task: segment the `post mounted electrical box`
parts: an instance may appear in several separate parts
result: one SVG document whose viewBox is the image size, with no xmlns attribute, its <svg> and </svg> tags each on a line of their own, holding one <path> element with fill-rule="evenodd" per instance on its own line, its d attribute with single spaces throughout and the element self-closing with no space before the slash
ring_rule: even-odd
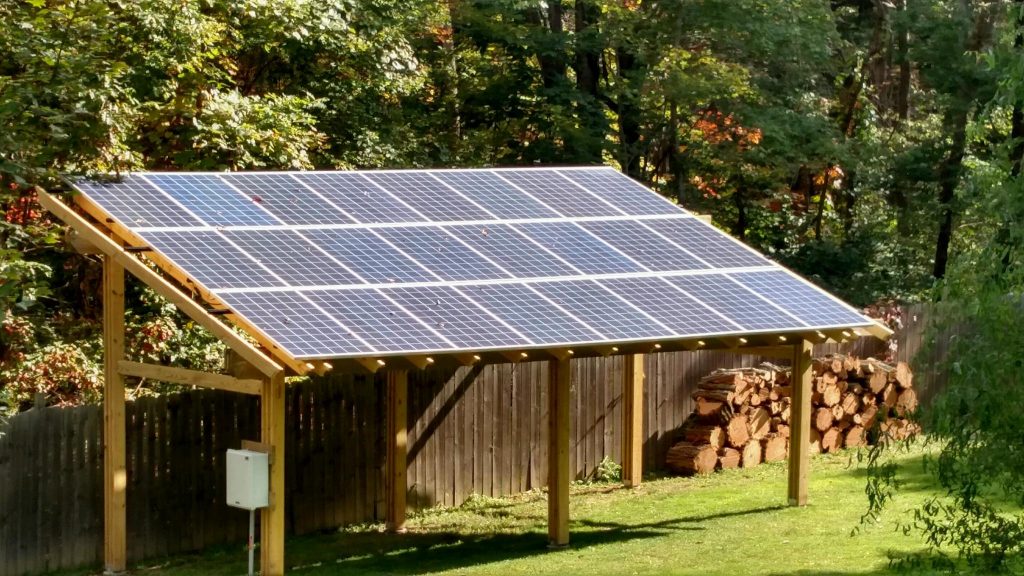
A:
<svg viewBox="0 0 1024 576">
<path fill-rule="evenodd" d="M 269 461 L 268 454 L 249 450 L 241 450 L 229 449 L 227 453 L 226 468 L 226 501 L 228 505 L 248 510 L 253 510 L 269 506 Z"/>
</svg>

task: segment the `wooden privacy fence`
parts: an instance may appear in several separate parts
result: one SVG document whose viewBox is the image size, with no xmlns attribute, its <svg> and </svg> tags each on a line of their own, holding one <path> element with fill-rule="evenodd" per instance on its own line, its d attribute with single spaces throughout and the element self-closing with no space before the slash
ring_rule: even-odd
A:
<svg viewBox="0 0 1024 576">
<path fill-rule="evenodd" d="M 542 487 L 547 476 L 547 372 L 543 362 L 466 367 L 446 372 L 439 369 L 410 374 L 408 408 L 408 499 L 411 508 L 461 504 L 471 494 L 502 496 Z M 224 504 L 225 451 L 258 436 L 260 412 L 256 398 L 211 390 L 198 390 L 176 395 L 141 399 L 127 405 L 129 558 L 135 561 L 222 544 L 245 545 L 248 514 Z M 101 406 L 34 409 L 12 418 L 0 437 L 0 576 L 17 576 L 102 561 Z M 379 378 L 339 374 L 290 387 L 287 396 L 286 471 L 288 531 L 298 534 L 384 518 L 384 389 Z M 644 470 L 660 469 L 678 427 L 693 409 L 690 396 L 699 377 L 717 368 L 756 364 L 762 359 L 714 351 L 651 354 L 646 357 L 644 436 Z M 621 462 L 621 357 L 573 360 L 571 469 L 578 479 L 590 476 L 605 457 Z M 841 347 L 862 356 L 884 353 L 885 344 L 869 338 Z M 900 335 L 900 356 L 910 356 L 924 318 Z M 841 350 L 834 345 L 816 347 L 815 355 Z M 919 368 L 923 389 L 936 386 Z"/>
</svg>

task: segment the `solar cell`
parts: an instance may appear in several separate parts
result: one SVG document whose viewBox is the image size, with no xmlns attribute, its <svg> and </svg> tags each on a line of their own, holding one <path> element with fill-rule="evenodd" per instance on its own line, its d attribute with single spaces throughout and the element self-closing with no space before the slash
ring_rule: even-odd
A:
<svg viewBox="0 0 1024 576">
<path fill-rule="evenodd" d="M 439 171 L 431 174 L 436 178 L 460 192 L 499 218 L 506 219 L 525 219 L 556 218 L 560 215 L 491 172 L 487 171 Z"/>
<path fill-rule="evenodd" d="M 366 224 L 396 222 L 425 222 L 427 218 L 419 214 L 411 208 L 368 180 L 362 173 L 352 172 L 308 172 L 291 175 L 295 179 L 306 184 L 358 222 Z"/>
<path fill-rule="evenodd" d="M 561 281 L 557 282 L 540 282 L 530 285 L 535 289 L 574 316 L 578 318 L 611 340 L 640 340 L 672 336 L 672 331 L 635 307 L 617 298 L 609 291 L 594 281 Z"/>
<path fill-rule="evenodd" d="M 451 226 L 444 228 L 449 232 L 480 253 L 496 262 L 500 262 L 505 269 L 518 278 L 566 276 L 578 275 L 579 271 L 536 244 L 507 225 L 471 225 Z"/>
<path fill-rule="evenodd" d="M 339 324 L 335 318 L 321 309 L 317 309 L 310 301 L 297 292 L 229 293 L 220 296 L 231 310 L 248 320 L 284 349 L 299 357 L 311 358 L 315 357 L 328 358 L 369 353 L 373 350 L 346 327 Z"/>
<path fill-rule="evenodd" d="M 413 228 L 384 228 L 376 231 L 379 235 L 444 280 L 461 280 L 511 278 L 509 274 L 501 270 L 439 227 L 417 227 Z"/>
<path fill-rule="evenodd" d="M 864 323 L 864 317 L 836 301 L 816 287 L 810 286 L 782 270 L 737 273 L 729 275 L 746 287 L 812 326 L 819 327 L 855 325 Z"/>
<path fill-rule="evenodd" d="M 141 232 L 142 236 L 154 249 L 163 254 L 201 284 L 212 291 L 221 288 L 244 288 L 286 286 L 283 281 L 230 243 L 218 232 L 206 231 L 184 230 L 185 231 L 155 231 Z"/>
<path fill-rule="evenodd" d="M 282 223 L 264 210 L 252 198 L 248 198 L 230 186 L 219 177 L 199 174 L 195 175 L 162 173 L 152 173 L 145 176 L 148 180 L 172 197 L 207 224 L 214 226 L 267 225 Z"/>
<path fill-rule="evenodd" d="M 201 222 L 178 205 L 168 196 L 139 176 L 135 175 L 126 175 L 118 181 L 102 182 L 83 180 L 74 181 L 74 185 L 89 198 L 102 207 L 116 220 L 129 228 L 168 226 L 201 226 Z"/>
<path fill-rule="evenodd" d="M 702 222 L 695 218 L 682 217 L 669 219 L 645 220 L 643 225 L 651 228 L 669 240 L 708 261 L 713 263 L 715 268 L 766 266 L 774 264 L 747 247 L 740 244 L 712 226 Z"/>
<path fill-rule="evenodd" d="M 603 216 L 611 216 L 624 215 L 622 211 L 610 205 L 576 185 L 566 178 L 550 170 L 503 170 L 495 173 L 501 178 L 514 185 L 545 205 L 563 216 L 572 217 Z"/>
<path fill-rule="evenodd" d="M 632 304 L 671 329 L 677 337 L 706 335 L 736 332 L 741 330 L 739 326 L 677 290 L 660 278 L 622 278 L 597 281 L 611 292 Z"/>
<path fill-rule="evenodd" d="M 370 230 L 362 229 L 343 229 L 341 230 L 321 230 L 305 232 L 306 237 L 313 241 L 331 256 L 346 266 L 356 274 L 370 283 L 394 283 L 436 281 L 438 278 L 391 246 Z"/>
<path fill-rule="evenodd" d="M 678 207 L 662 196 L 655 194 L 631 178 L 611 168 L 558 169 L 558 173 L 568 178 L 583 188 L 627 214 L 634 215 L 675 214 L 680 212 Z"/>
<path fill-rule="evenodd" d="M 367 177 L 400 199 L 431 220 L 440 222 L 449 221 L 480 220 L 495 219 L 489 213 L 427 173 L 423 172 L 367 172 Z"/>
<path fill-rule="evenodd" d="M 244 195 L 248 197 L 285 223 L 296 225 L 352 223 L 356 222 L 291 176 L 286 174 L 232 173 L 221 176 Z"/>
<path fill-rule="evenodd" d="M 618 220 L 616 221 L 595 221 L 581 222 L 580 226 L 603 240 L 616 249 L 653 271 L 669 271 L 711 268 L 697 256 L 674 244 L 667 241 L 639 222 Z"/>
<path fill-rule="evenodd" d="M 428 352 L 455 348 L 452 344 L 415 319 L 400 307 L 387 299 L 381 292 L 371 289 L 355 289 L 351 290 L 309 291 L 307 297 L 351 329 L 375 349 L 384 352 Z"/>
<path fill-rule="evenodd" d="M 803 323 L 767 302 L 728 278 L 721 275 L 706 275 L 702 276 L 682 276 L 666 278 L 670 283 L 686 292 L 690 296 L 720 312 L 748 330 L 755 331 L 771 329 L 790 329 L 804 327 Z"/>
<path fill-rule="evenodd" d="M 644 270 L 640 265 L 615 250 L 576 224 L 569 222 L 535 223 L 517 224 L 512 227 L 518 230 L 583 272 L 589 274 L 640 272 Z"/>
<path fill-rule="evenodd" d="M 292 287 L 311 286 L 355 285 L 364 283 L 339 262 L 307 240 L 298 232 L 282 230 L 263 230 L 259 231 L 239 230 L 226 230 L 223 235 L 237 245 L 252 258 L 273 272 Z"/>
<path fill-rule="evenodd" d="M 494 285 L 472 285 L 458 288 L 458 291 L 500 318 L 536 344 L 562 344 L 607 341 L 602 335 L 584 325 L 522 284 L 496 284 Z"/>
<path fill-rule="evenodd" d="M 451 287 L 429 286 L 431 287 L 399 287 L 382 289 L 381 291 L 458 347 L 466 349 L 497 348 L 512 348 L 530 345 L 530 341 L 510 327 L 471 302 Z"/>
</svg>

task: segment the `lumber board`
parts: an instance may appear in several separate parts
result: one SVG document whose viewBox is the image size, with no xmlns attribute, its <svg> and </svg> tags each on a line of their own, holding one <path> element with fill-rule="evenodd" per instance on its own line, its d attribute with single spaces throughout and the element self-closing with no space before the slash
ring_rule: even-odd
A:
<svg viewBox="0 0 1024 576">
<path fill-rule="evenodd" d="M 261 380 L 236 378 L 232 376 L 211 373 L 175 367 L 149 364 L 122 360 L 118 364 L 118 371 L 123 376 L 132 376 L 179 384 L 211 388 L 257 396 L 261 394 L 263 384 Z"/>
</svg>

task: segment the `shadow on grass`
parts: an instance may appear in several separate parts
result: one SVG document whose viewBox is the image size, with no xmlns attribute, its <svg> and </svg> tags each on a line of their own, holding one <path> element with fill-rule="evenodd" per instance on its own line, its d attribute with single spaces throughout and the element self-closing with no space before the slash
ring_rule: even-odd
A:
<svg viewBox="0 0 1024 576">
<path fill-rule="evenodd" d="M 502 561 L 561 552 L 547 549 L 547 535 L 538 531 L 512 533 L 465 533 L 447 531 L 443 532 L 412 532 L 401 535 L 389 535 L 367 532 L 343 533 L 297 538 L 288 541 L 289 562 L 294 568 L 315 573 L 375 574 L 380 573 L 407 575 L 462 568 Z M 702 531 L 706 522 L 722 518 L 761 514 L 780 510 L 785 506 L 768 506 L 708 515 L 696 515 L 654 522 L 632 524 L 583 520 L 571 522 L 571 550 L 663 536 L 675 531 Z"/>
</svg>

